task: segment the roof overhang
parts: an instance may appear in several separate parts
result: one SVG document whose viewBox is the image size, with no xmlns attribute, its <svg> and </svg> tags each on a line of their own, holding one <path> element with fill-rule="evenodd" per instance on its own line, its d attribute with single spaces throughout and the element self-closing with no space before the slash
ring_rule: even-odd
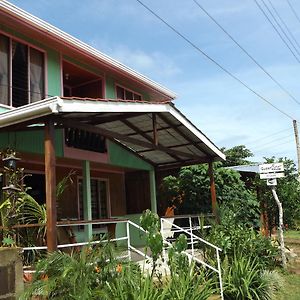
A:
<svg viewBox="0 0 300 300">
<path fill-rule="evenodd" d="M 0 130 L 27 130 L 35 128 L 31 124 L 43 123 L 44 118 L 52 117 L 58 128 L 66 127 L 76 128 L 97 133 L 125 147 L 139 157 L 150 163 L 158 169 L 167 169 L 200 163 L 216 161 L 225 159 L 225 155 L 171 103 L 167 102 L 153 103 L 138 101 L 127 101 L 101 100 L 53 97 L 8 111 L 0 114 Z"/>
<path fill-rule="evenodd" d="M 15 26 L 19 32 L 29 27 L 31 32 L 36 31 L 39 35 L 35 37 L 40 40 L 42 38 L 43 42 L 51 43 L 52 47 L 57 47 L 65 50 L 70 49 L 74 50 L 82 56 L 87 57 L 114 71 L 121 74 L 126 77 L 132 79 L 146 87 L 163 95 L 163 99 L 171 100 L 176 98 L 176 94 L 170 90 L 156 82 L 130 68 L 116 60 L 85 43 L 37 17 L 6 1 L 0 1 L 0 16 L 2 22 L 8 22 L 9 26 Z"/>
</svg>

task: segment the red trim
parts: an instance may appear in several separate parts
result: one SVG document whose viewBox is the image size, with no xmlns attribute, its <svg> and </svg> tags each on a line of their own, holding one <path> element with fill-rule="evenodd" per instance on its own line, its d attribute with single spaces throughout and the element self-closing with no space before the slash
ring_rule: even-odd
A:
<svg viewBox="0 0 300 300">
<path fill-rule="evenodd" d="M 168 104 L 172 102 L 173 101 L 168 100 L 164 101 L 154 101 L 136 100 L 131 100 L 115 99 L 111 99 L 95 98 L 91 98 L 83 97 L 85 98 L 77 97 L 59 97 L 62 99 L 66 100 L 70 100 L 89 101 L 93 101 L 112 102 L 122 102 L 137 103 L 156 104 Z"/>
<path fill-rule="evenodd" d="M 108 162 L 108 153 L 99 153 L 85 150 L 77 149 L 70 147 L 64 146 L 64 157 L 66 158 L 70 158 L 80 160 L 88 160 L 92 162 L 105 163 L 107 164 Z"/>
</svg>

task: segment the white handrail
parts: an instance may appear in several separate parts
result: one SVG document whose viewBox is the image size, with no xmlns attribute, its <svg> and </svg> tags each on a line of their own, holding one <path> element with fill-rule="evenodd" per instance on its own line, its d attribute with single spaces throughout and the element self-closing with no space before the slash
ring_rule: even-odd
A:
<svg viewBox="0 0 300 300">
<path fill-rule="evenodd" d="M 173 226 L 181 231 L 186 233 L 190 235 L 192 237 L 196 239 L 197 239 L 205 244 L 214 248 L 219 251 L 222 251 L 222 249 L 210 243 L 194 234 L 185 229 L 180 227 L 175 224 L 170 222 L 165 219 L 162 218 L 162 221 L 167 223 Z"/>
<path fill-rule="evenodd" d="M 188 253 L 187 251 L 183 251 L 184 254 L 188 257 L 190 261 L 193 260 L 196 262 L 200 263 L 205 266 L 214 271 L 218 274 L 219 278 L 220 292 L 221 299 L 224 300 L 223 289 L 222 279 L 221 268 L 219 253 L 222 249 L 216 246 L 209 242 L 208 242 L 196 235 L 192 232 L 193 230 L 191 221 L 191 217 L 187 217 L 189 218 L 189 231 L 169 221 L 164 218 L 161 218 L 161 231 L 163 232 L 164 228 L 163 227 L 164 222 L 178 229 L 177 232 L 183 232 L 190 236 L 191 240 L 192 249 L 192 254 Z M 194 255 L 194 240 L 200 241 L 201 242 L 215 249 L 217 258 L 217 268 L 214 267 L 205 262 Z M 164 240 L 164 243 L 169 246 L 172 246 L 172 244 L 166 240 Z M 165 250 L 163 250 L 163 254 L 165 258 Z"/>
</svg>

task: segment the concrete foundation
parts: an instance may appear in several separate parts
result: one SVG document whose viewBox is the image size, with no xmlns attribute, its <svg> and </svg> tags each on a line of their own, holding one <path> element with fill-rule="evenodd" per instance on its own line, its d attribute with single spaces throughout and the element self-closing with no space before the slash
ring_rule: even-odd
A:
<svg viewBox="0 0 300 300">
<path fill-rule="evenodd" d="M 20 249 L 18 248 L 4 247 L 0 247 L 0 300 L 4 299 L 7 300 L 17 300 L 24 289 L 23 278 L 23 268 L 22 261 L 20 257 Z"/>
</svg>

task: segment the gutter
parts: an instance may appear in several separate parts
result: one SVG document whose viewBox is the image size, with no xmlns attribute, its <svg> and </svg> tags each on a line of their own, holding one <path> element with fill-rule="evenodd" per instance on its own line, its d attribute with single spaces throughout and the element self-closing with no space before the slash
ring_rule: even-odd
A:
<svg viewBox="0 0 300 300">
<path fill-rule="evenodd" d="M 22 123 L 35 118 L 44 116 L 58 113 L 62 104 L 62 100 L 58 97 L 52 97 L 47 99 L 33 103 L 1 113 L 0 114 L 0 128 L 14 125 L 20 123 L 20 118 L 22 121 Z"/>
</svg>

